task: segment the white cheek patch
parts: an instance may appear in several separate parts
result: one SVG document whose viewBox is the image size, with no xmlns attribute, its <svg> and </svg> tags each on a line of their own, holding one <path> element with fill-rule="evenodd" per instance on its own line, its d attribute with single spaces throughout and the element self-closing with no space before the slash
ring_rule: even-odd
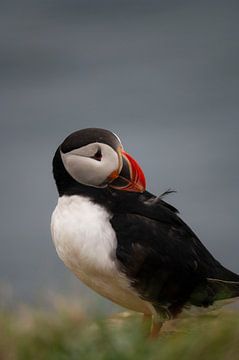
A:
<svg viewBox="0 0 239 360">
<path fill-rule="evenodd" d="M 100 149 L 102 144 L 98 143 L 92 143 L 77 149 L 72 150 L 72 151 L 62 155 L 66 155 L 69 154 L 76 155 L 85 157 L 89 157 L 88 158 L 95 156 L 93 155 L 98 151 L 99 147 Z"/>
<path fill-rule="evenodd" d="M 61 153 L 61 157 L 65 168 L 68 173 L 78 182 L 82 184 L 97 187 L 103 187 L 107 186 L 106 182 L 111 173 L 118 170 L 119 166 L 119 158 L 117 152 L 112 148 L 108 145 L 100 143 L 93 143 L 81 148 L 73 150 L 67 153 Z M 101 161 L 98 161 L 92 158 L 100 148 L 102 155 Z"/>
</svg>

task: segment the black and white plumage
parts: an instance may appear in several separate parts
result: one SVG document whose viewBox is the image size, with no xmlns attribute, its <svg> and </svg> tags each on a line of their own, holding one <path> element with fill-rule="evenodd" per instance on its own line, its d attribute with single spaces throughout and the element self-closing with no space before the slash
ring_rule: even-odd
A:
<svg viewBox="0 0 239 360">
<path fill-rule="evenodd" d="M 122 306 L 163 320 L 177 316 L 186 306 L 208 307 L 218 300 L 233 298 L 239 296 L 239 276 L 223 267 L 208 251 L 193 232 L 180 218 L 177 210 L 162 199 L 151 194 L 145 190 L 145 180 L 142 170 L 132 157 L 125 152 L 118 137 L 107 130 L 90 128 L 73 133 L 65 140 L 57 150 L 53 162 L 53 173 L 59 193 L 58 203 L 53 213 L 51 227 L 53 240 L 58 254 L 68 268 L 72 271 L 87 285 L 105 297 Z"/>
</svg>

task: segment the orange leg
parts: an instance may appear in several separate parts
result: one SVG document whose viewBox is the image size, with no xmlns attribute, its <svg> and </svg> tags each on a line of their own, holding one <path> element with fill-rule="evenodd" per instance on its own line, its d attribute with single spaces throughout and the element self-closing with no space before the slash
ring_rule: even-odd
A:
<svg viewBox="0 0 239 360">
<path fill-rule="evenodd" d="M 152 315 L 144 314 L 143 317 L 143 327 L 145 331 L 150 339 L 154 339 L 158 337 L 163 324 L 163 321 L 159 321 L 157 318 L 156 321 Z"/>
<path fill-rule="evenodd" d="M 148 336 L 152 339 L 156 339 L 158 337 L 163 324 L 163 321 L 155 321 L 155 319 L 152 319 L 152 323 L 151 327 L 150 336 Z"/>
</svg>

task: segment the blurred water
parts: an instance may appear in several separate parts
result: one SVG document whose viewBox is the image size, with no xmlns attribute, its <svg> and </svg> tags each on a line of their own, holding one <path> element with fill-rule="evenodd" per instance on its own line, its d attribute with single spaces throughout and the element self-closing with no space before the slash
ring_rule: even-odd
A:
<svg viewBox="0 0 239 360">
<path fill-rule="evenodd" d="M 56 147 L 67 134 L 83 127 L 96 126 L 110 129 L 119 134 L 126 148 L 141 164 L 147 177 L 149 190 L 159 194 L 171 186 L 179 192 L 168 200 L 181 210 L 183 219 L 188 222 L 215 256 L 233 270 L 239 272 L 238 257 L 239 244 L 238 231 L 239 190 L 238 147 L 239 124 L 238 117 L 239 104 L 238 91 L 239 34 L 238 15 L 239 6 L 237 1 L 116 1 L 59 1 L 1 1 L 0 22 L 0 92 L 1 112 L 0 153 L 2 168 L 0 180 L 1 184 L 1 205 L 0 282 L 12 286 L 17 301 L 32 301 L 48 290 L 69 293 L 80 291 L 84 296 L 93 295 L 77 282 L 58 259 L 50 239 L 49 223 L 51 213 L 58 199 L 51 172 L 51 160 Z"/>
</svg>

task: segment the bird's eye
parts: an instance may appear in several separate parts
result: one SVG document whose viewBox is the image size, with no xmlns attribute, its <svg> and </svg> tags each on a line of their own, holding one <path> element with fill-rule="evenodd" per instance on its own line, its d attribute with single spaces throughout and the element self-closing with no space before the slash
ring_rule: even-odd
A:
<svg viewBox="0 0 239 360">
<path fill-rule="evenodd" d="M 95 153 L 93 157 L 92 155 L 92 158 L 98 161 L 101 161 L 102 157 L 102 154 L 101 149 L 98 149 L 96 153 Z"/>
</svg>

